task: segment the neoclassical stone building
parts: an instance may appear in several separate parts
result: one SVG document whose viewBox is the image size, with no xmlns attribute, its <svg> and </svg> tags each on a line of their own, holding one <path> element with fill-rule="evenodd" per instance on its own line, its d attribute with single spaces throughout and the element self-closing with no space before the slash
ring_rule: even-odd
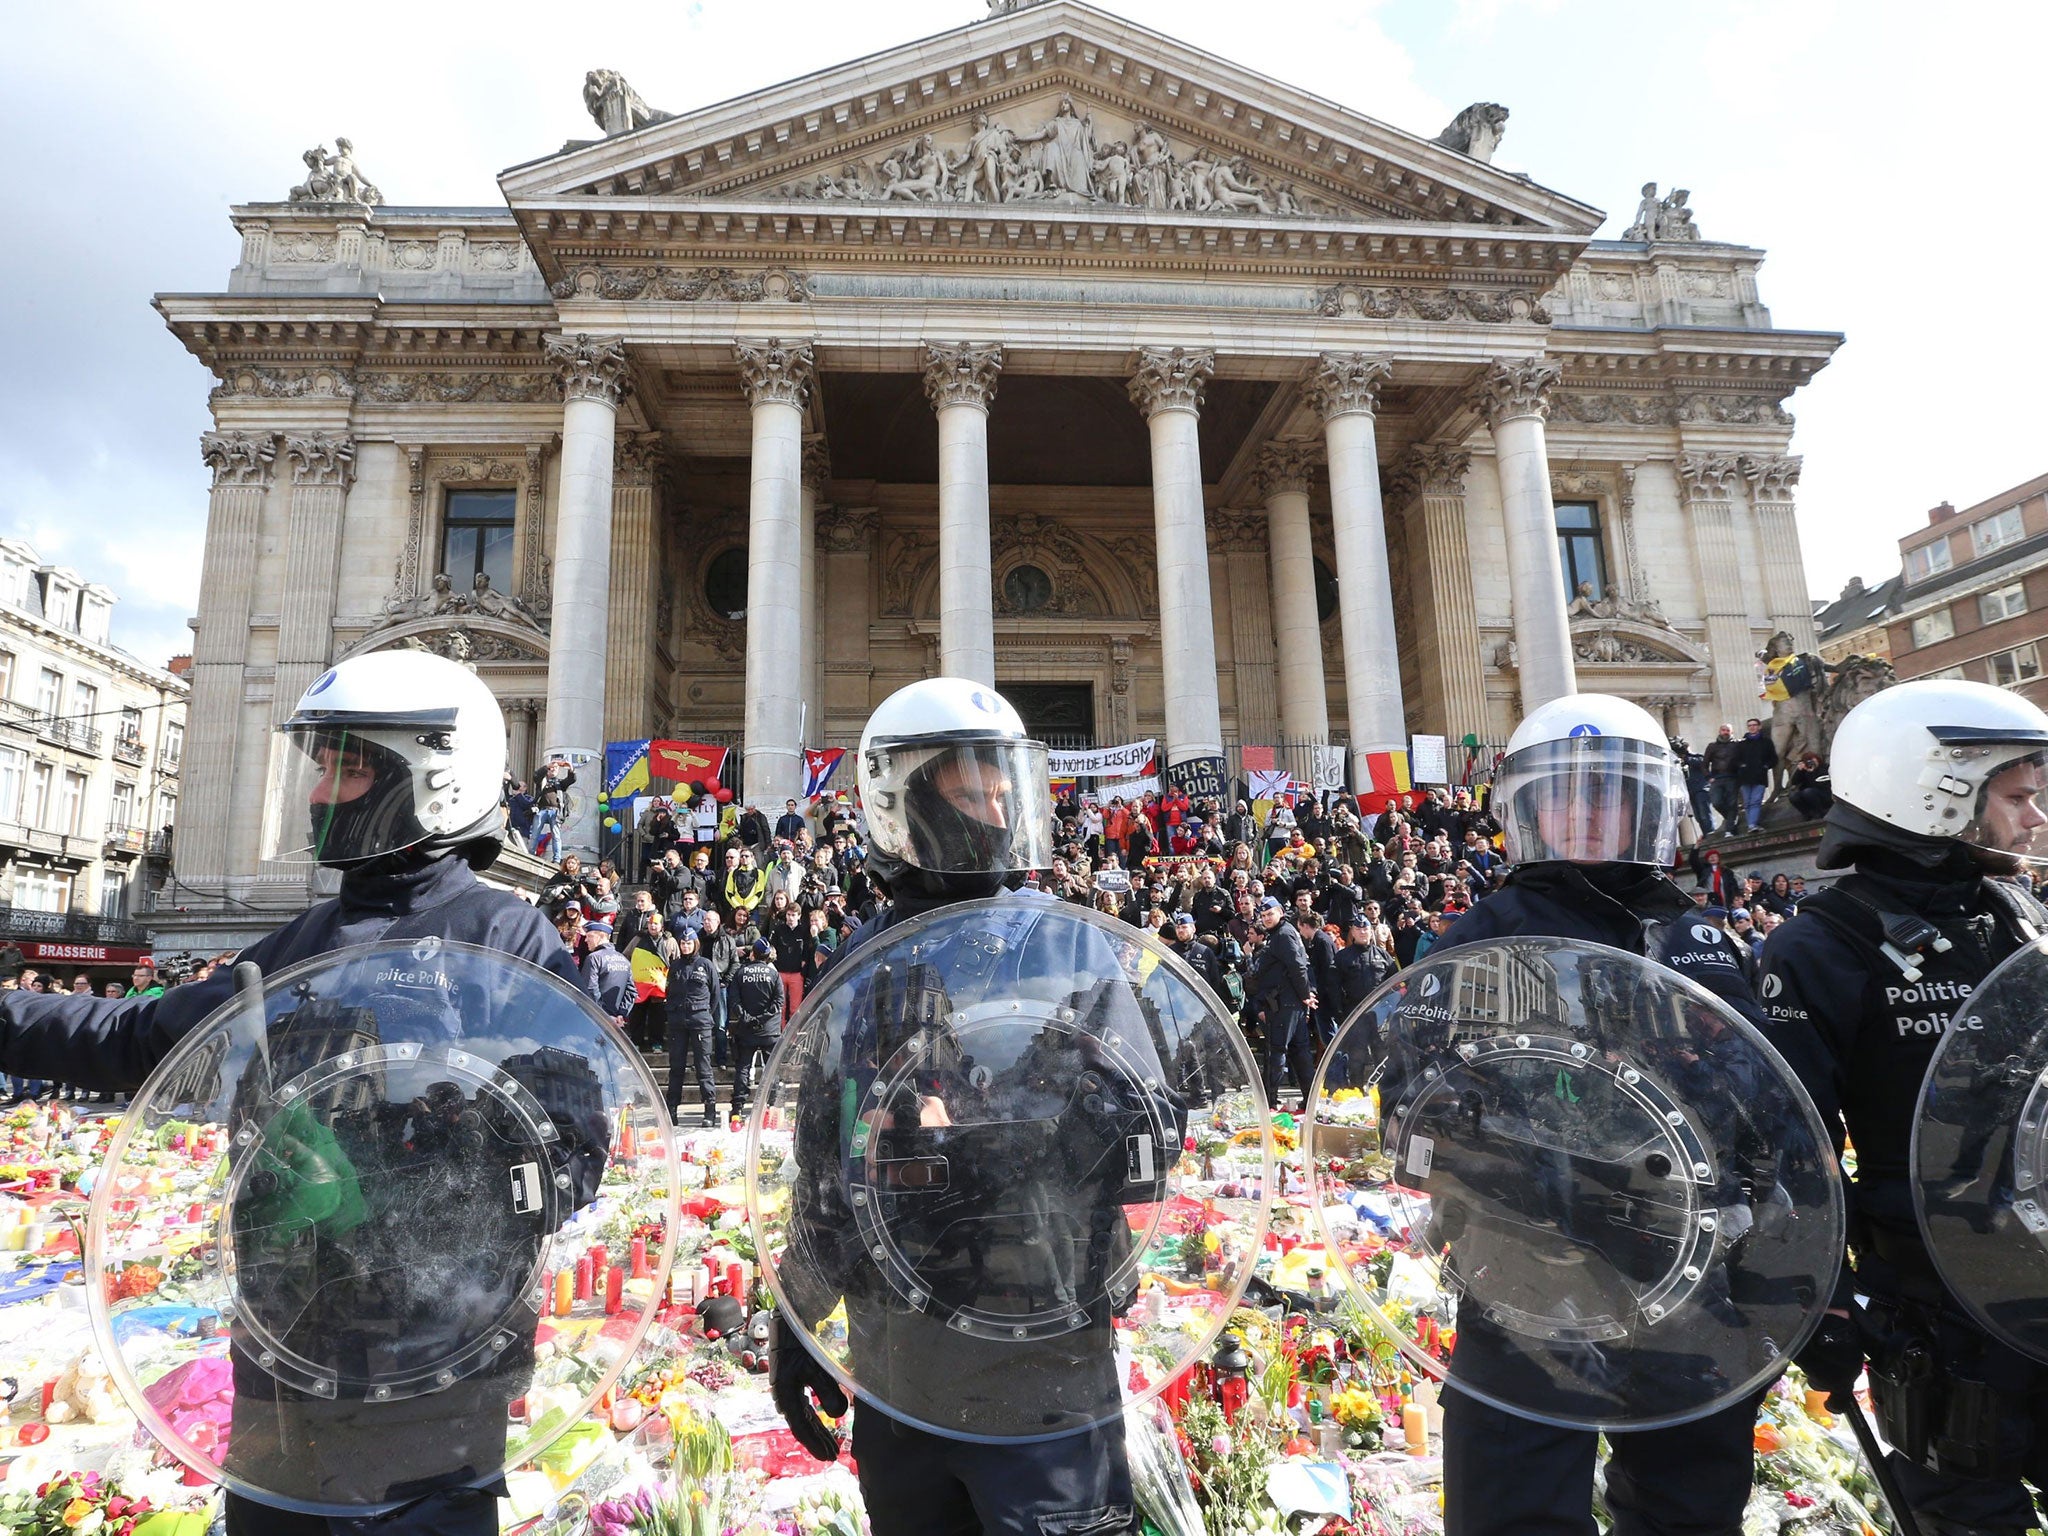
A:
<svg viewBox="0 0 2048 1536">
<path fill-rule="evenodd" d="M 1829 360 L 1840 336 L 1775 328 L 1757 293 L 1760 250 L 1701 239 L 1683 195 L 1647 193 L 1625 240 L 1595 241 L 1599 210 L 1488 163 L 1506 113 L 1477 105 L 1434 142 L 1368 119 L 1072 0 L 1045 0 L 751 96 L 675 116 L 649 110 L 617 74 L 593 70 L 585 96 L 604 135 L 504 172 L 502 208 L 410 208 L 383 202 L 341 140 L 287 200 L 236 207 L 243 252 L 222 293 L 160 296 L 170 328 L 220 379 L 203 450 L 215 473 L 197 634 L 179 876 L 222 897 L 213 932 L 244 931 L 306 899 L 303 880 L 255 859 L 267 731 L 327 663 L 365 649 L 418 644 L 472 661 L 508 705 L 517 763 L 648 734 L 744 743 L 745 794 L 768 803 L 799 791 L 802 747 L 848 743 L 888 691 L 938 670 L 996 681 L 1063 742 L 1159 738 L 1171 773 L 1200 784 L 1239 743 L 1337 741 L 1358 753 L 1405 748 L 1410 731 L 1502 741 L 1524 709 L 1576 686 L 1633 696 L 1687 734 L 1755 707 L 1754 650 L 1779 627 L 1812 644 L 1785 399 Z"/>
</svg>

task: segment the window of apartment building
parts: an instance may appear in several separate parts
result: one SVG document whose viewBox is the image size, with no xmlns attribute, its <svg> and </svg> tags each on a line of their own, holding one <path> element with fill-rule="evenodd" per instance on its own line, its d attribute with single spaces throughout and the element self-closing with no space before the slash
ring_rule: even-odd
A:
<svg viewBox="0 0 2048 1536">
<path fill-rule="evenodd" d="M 1590 583 L 1595 597 L 1605 596 L 1607 588 L 1604 567 L 1600 524 L 1596 504 L 1588 502 L 1563 502 L 1556 505 L 1556 525 L 1567 600 L 1576 595 L 1581 585 Z"/>
<path fill-rule="evenodd" d="M 18 817 L 28 769 L 28 755 L 20 749 L 0 747 L 0 821 L 15 821 Z"/>
<path fill-rule="evenodd" d="M 442 570 L 447 573 L 458 592 L 468 593 L 478 572 L 487 573 L 495 590 L 509 593 L 513 586 L 513 548 L 516 493 L 510 490 L 449 491 L 444 522 Z"/>
<path fill-rule="evenodd" d="M 135 784 L 128 782 L 116 781 L 113 786 L 108 817 L 107 828 L 110 833 L 124 832 L 133 825 L 135 806 Z"/>
<path fill-rule="evenodd" d="M 24 606 L 29 576 L 28 568 L 20 561 L 10 558 L 0 557 L 0 603 L 19 607 Z"/>
<path fill-rule="evenodd" d="M 1952 611 L 1945 607 L 1919 616 L 1911 620 L 1911 631 L 1914 648 L 1918 649 L 1952 638 L 1955 632 Z"/>
<path fill-rule="evenodd" d="M 1973 547 L 1976 555 L 1981 556 L 2019 540 L 2025 535 L 2021 509 L 2012 507 L 1972 524 Z"/>
<path fill-rule="evenodd" d="M 2016 581 L 1981 595 L 1979 601 L 1981 621 L 1987 625 L 2023 614 L 2028 610 L 2023 582 Z"/>
<path fill-rule="evenodd" d="M 1948 667 L 1926 675 L 1929 680 L 1967 680 L 1965 670 L 1961 665 Z"/>
<path fill-rule="evenodd" d="M 126 873 L 110 869 L 103 871 L 100 886 L 100 915 L 107 919 L 119 919 L 125 917 L 129 878 Z"/>
<path fill-rule="evenodd" d="M 69 910 L 73 880 L 71 873 L 39 868 L 21 868 L 16 871 L 14 882 L 14 906 L 26 910 L 52 912 L 64 912 Z"/>
<path fill-rule="evenodd" d="M 50 807 L 54 770 L 51 763 L 38 761 L 31 766 L 27 777 L 22 810 L 22 823 L 32 827 L 43 827 Z"/>
<path fill-rule="evenodd" d="M 163 753 L 165 766 L 176 768 L 181 760 L 185 729 L 182 722 L 171 722 L 166 726 Z"/>
<path fill-rule="evenodd" d="M 141 739 L 142 725 L 142 712 L 139 708 L 125 707 L 120 710 L 117 732 L 119 740 L 139 743 Z"/>
<path fill-rule="evenodd" d="M 95 685 L 81 681 L 74 684 L 72 700 L 72 713 L 90 727 L 94 727 L 98 708 L 99 688 Z"/>
<path fill-rule="evenodd" d="M 1951 569 L 1952 561 L 1949 539 L 1943 538 L 1908 552 L 1905 562 L 1908 583 L 1920 581 Z"/>
<path fill-rule="evenodd" d="M 2037 678 L 2042 674 L 2037 644 L 2030 642 L 2025 645 L 1989 656 L 1990 680 L 1997 685 L 2010 687 Z"/>
<path fill-rule="evenodd" d="M 78 836 L 81 831 L 87 784 L 86 776 L 75 771 L 65 770 L 59 788 L 56 825 L 51 829 L 67 836 Z"/>
<path fill-rule="evenodd" d="M 55 718 L 59 710 L 62 694 L 62 675 L 53 669 L 43 668 L 39 674 L 35 706 L 38 713 L 48 718 Z"/>
<path fill-rule="evenodd" d="M 12 682 L 16 664 L 16 658 L 13 652 L 0 651 L 0 699 L 12 698 Z"/>
<path fill-rule="evenodd" d="M 155 830 L 160 831 L 171 829 L 175 823 L 177 808 L 177 797 L 174 792 L 167 790 L 160 790 L 157 799 L 157 810 Z"/>
</svg>

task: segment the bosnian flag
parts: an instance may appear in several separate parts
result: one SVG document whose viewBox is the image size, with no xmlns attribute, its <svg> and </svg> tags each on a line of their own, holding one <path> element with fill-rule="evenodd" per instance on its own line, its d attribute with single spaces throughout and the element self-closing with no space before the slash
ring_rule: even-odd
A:
<svg viewBox="0 0 2048 1536">
<path fill-rule="evenodd" d="M 821 795 L 845 755 L 845 749 L 804 749 L 804 756 L 807 776 L 805 796 L 813 799 Z"/>
</svg>

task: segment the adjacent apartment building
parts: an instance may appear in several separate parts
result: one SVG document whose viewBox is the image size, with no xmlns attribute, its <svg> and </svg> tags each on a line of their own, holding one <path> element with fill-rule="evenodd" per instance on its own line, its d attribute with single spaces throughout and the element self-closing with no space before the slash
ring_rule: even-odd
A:
<svg viewBox="0 0 2048 1536">
<path fill-rule="evenodd" d="M 2048 473 L 1959 511 L 1946 502 L 1929 512 L 1927 525 L 1899 540 L 1903 572 L 1888 618 L 1892 660 L 1900 680 L 1930 677 L 1964 678 L 2014 688 L 2037 703 L 2048 704 L 2048 678 L 2043 675 L 2044 651 L 2048 651 Z"/>
<path fill-rule="evenodd" d="M 17 540 L 0 539 L 0 948 L 12 947 L 29 963 L 104 980 L 121 978 L 149 948 L 149 933 L 136 919 L 167 874 L 177 806 L 188 687 L 182 675 L 139 659 L 110 643 L 109 628 L 116 595 L 71 570 L 41 561 L 33 548 Z"/>
</svg>

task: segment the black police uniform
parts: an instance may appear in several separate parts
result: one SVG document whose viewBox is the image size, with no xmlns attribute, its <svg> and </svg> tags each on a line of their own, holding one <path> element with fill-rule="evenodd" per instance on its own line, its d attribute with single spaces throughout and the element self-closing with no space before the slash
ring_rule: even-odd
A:
<svg viewBox="0 0 2048 1536">
<path fill-rule="evenodd" d="M 1588 941 L 1648 956 L 1703 986 L 1755 1024 L 1763 1023 L 1732 946 L 1716 926 L 1696 916 L 1688 896 L 1656 870 L 1643 865 L 1542 862 L 1516 866 L 1504 888 L 1464 914 L 1428 952 L 1434 958 L 1453 946 L 1496 938 L 1542 936 Z M 1450 1387 L 1443 1393 L 1445 1536 L 1593 1536 L 1592 1491 L 1599 1436 L 1590 1430 L 1544 1424 L 1511 1415 Z M 1670 1428 L 1612 1433 L 1606 1487 L 1613 1536 L 1736 1536 L 1753 1480 L 1753 1434 L 1760 1393 L 1710 1415 Z"/>
<path fill-rule="evenodd" d="M 757 1076 L 779 1040 L 786 1001 L 786 987 L 774 963 L 762 957 L 743 963 L 727 991 L 727 1023 L 734 1068 L 733 1115 L 744 1116 Z"/>
<path fill-rule="evenodd" d="M 542 965 L 582 993 L 586 986 L 558 933 L 535 907 L 479 881 L 462 854 L 450 853 L 405 865 L 395 873 L 346 872 L 339 893 L 249 946 L 238 958 L 270 974 L 299 962 L 364 943 L 433 936 L 496 950 Z M 210 978 L 151 996 L 110 999 L 15 992 L 0 994 L 0 1070 L 122 1092 L 134 1091 L 182 1038 L 233 996 L 233 973 L 225 968 Z M 326 1518 L 288 1513 L 228 1493 L 225 1515 L 230 1536 L 367 1536 L 490 1536 L 498 1530 L 496 1484 L 437 1493 L 393 1514 L 372 1519 Z"/>
<path fill-rule="evenodd" d="M 1223 966 L 1216 948 L 1198 937 L 1185 942 L 1174 940 L 1169 942 L 1168 947 L 1185 961 L 1210 988 L 1228 1011 L 1228 989 Z"/>
<path fill-rule="evenodd" d="M 1317 1058 L 1317 1044 L 1310 1029 L 1308 1004 L 1315 982 L 1308 955 L 1296 928 L 1284 917 L 1270 930 L 1261 930 L 1263 937 L 1246 971 L 1247 1014 L 1253 1018 L 1263 1014 L 1263 1068 L 1268 1101 L 1278 1105 L 1282 1076 L 1290 1067 L 1304 1096 L 1311 1090 Z"/>
<path fill-rule="evenodd" d="M 1135 1536 L 1139 1530 L 1121 1416 L 1084 1430 L 1041 1442 L 978 1443 L 939 1435 L 906 1423 L 872 1404 L 864 1404 L 853 1419 L 852 1452 L 860 1468 L 863 1503 L 876 1536 L 957 1536 L 978 1531 L 994 1536 Z M 861 927 L 821 965 L 820 978 L 877 935 L 911 919 L 973 897 L 965 893 L 935 899 L 902 882 L 889 907 Z M 1115 1392 L 1113 1379 L 1096 1383 L 1100 1391 Z M 1048 897 L 1018 896 L 1018 901 L 1052 900 Z M 982 895 L 994 895 L 1001 888 L 993 884 Z"/>
<path fill-rule="evenodd" d="M 669 1115 L 679 1123 L 682 1092 L 693 1055 L 705 1125 L 716 1125 L 716 1088 L 714 1072 L 714 1032 L 723 1020 L 726 990 L 714 961 L 699 950 L 670 968 L 665 1007 L 669 1072 L 666 1094 Z"/>
<path fill-rule="evenodd" d="M 1901 1490 L 1929 1532 L 2014 1532 L 2036 1528 L 2034 1505 L 2022 1481 L 2048 1488 L 2048 1369 L 1989 1337 L 1946 1292 L 1920 1237 L 1911 1194 L 1911 1134 L 1927 1062 L 1970 993 L 1999 962 L 2048 926 L 2048 914 L 2017 886 L 1986 878 L 1973 853 L 1958 843 L 1925 858 L 1855 840 L 1860 813 L 1836 806 L 1820 858 L 1856 867 L 1832 887 L 1809 896 L 1764 947 L 1759 988 L 1772 1040 L 1798 1072 L 1840 1148 L 1845 1129 L 1857 1152 L 1848 1227 L 1855 1273 L 1845 1271 L 1835 1302 L 1845 1308 L 1858 1292 L 1871 1298 L 1862 1329 L 1870 1358 L 1873 1395 Z M 1919 979 L 1909 981 L 1881 946 L 1888 942 L 1903 956 L 1918 954 Z M 1936 951 L 1936 932 L 1950 947 Z"/>
</svg>

